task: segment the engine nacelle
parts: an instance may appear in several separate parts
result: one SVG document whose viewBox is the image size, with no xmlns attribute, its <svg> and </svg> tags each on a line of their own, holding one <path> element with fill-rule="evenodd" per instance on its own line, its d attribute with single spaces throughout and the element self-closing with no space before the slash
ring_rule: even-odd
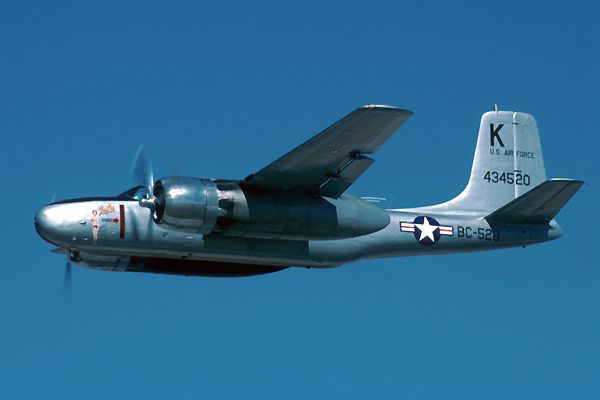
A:
<svg viewBox="0 0 600 400">
<path fill-rule="evenodd" d="M 156 182 L 152 193 L 156 199 L 156 206 L 154 214 L 154 220 L 157 224 L 164 225 L 169 228 L 180 231 L 207 234 L 214 230 L 219 215 L 218 194 L 216 185 L 212 180 L 208 179 L 185 177 L 166 177 Z"/>
<path fill-rule="evenodd" d="M 265 239 L 310 240 L 324 240 L 350 238 L 369 234 L 385 228 L 390 222 L 389 216 L 384 210 L 361 200 L 345 194 L 336 199 L 315 196 L 257 191 L 245 188 L 235 181 L 215 181 L 208 179 L 185 177 L 167 177 L 156 182 L 153 192 L 154 221 L 166 228 L 184 232 Z"/>
</svg>

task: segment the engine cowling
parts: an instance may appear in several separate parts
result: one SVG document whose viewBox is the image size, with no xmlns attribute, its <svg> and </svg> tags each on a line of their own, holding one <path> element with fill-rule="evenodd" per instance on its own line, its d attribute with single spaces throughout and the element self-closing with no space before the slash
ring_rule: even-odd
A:
<svg viewBox="0 0 600 400">
<path fill-rule="evenodd" d="M 153 189 L 156 205 L 154 215 L 154 221 L 160 225 L 164 225 L 169 228 L 180 231 L 207 234 L 214 230 L 219 216 L 219 200 L 218 191 L 215 183 L 209 179 L 185 177 L 166 177 L 156 182 Z"/>
<path fill-rule="evenodd" d="M 167 177 L 156 182 L 153 191 L 152 207 L 154 208 L 154 221 L 165 228 L 184 232 L 264 239 L 317 240 L 341 239 L 366 235 L 380 230 L 386 227 L 390 221 L 389 215 L 382 209 L 361 200 L 345 194 L 336 199 L 313 196 L 248 190 L 235 181 L 215 181 L 203 178 L 181 177 Z"/>
</svg>

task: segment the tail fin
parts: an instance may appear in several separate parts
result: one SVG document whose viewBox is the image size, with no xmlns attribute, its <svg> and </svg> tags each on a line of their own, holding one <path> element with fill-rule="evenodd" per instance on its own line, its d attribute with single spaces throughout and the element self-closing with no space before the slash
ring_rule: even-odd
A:
<svg viewBox="0 0 600 400">
<path fill-rule="evenodd" d="M 456 210 L 489 213 L 501 207 L 546 181 L 546 177 L 541 146 L 536 122 L 533 116 L 525 113 L 505 111 L 494 111 L 486 113 L 482 116 L 476 148 L 469 182 L 463 192 L 452 200 L 439 206 L 447 207 Z"/>
<path fill-rule="evenodd" d="M 486 219 L 491 222 L 506 224 L 545 225 L 550 222 L 581 186 L 583 182 L 578 180 L 564 179 L 553 179 L 545 182 L 486 216 Z"/>
</svg>

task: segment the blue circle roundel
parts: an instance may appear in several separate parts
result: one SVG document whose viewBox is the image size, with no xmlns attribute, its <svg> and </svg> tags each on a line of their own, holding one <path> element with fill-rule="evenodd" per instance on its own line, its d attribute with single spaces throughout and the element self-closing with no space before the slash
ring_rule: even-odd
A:
<svg viewBox="0 0 600 400">
<path fill-rule="evenodd" d="M 414 236 L 417 241 L 422 245 L 429 246 L 434 244 L 438 242 L 441 236 L 438 221 L 431 217 L 419 216 L 414 219 Z"/>
</svg>

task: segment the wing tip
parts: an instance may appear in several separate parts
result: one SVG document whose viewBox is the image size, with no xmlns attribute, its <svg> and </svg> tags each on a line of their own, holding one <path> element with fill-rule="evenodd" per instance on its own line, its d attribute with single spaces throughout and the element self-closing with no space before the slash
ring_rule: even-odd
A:
<svg viewBox="0 0 600 400">
<path fill-rule="evenodd" d="M 580 187 L 586 183 L 583 180 L 570 178 L 550 178 L 552 179 L 548 179 L 548 181 L 555 181 L 564 182 L 572 185 L 576 185 L 579 187 Z"/>
<path fill-rule="evenodd" d="M 393 106 L 389 105 L 379 104 L 367 104 L 359 108 L 364 109 L 372 110 L 370 109 L 388 110 L 402 113 L 403 114 L 407 114 L 412 115 L 413 113 L 412 111 Z"/>
</svg>

